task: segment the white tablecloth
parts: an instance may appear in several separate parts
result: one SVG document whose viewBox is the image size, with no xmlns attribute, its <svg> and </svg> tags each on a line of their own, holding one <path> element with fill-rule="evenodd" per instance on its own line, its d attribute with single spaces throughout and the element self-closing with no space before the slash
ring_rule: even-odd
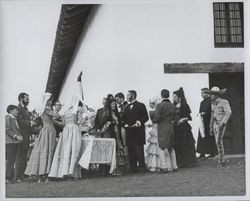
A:
<svg viewBox="0 0 250 201">
<path fill-rule="evenodd" d="M 79 161 L 79 165 L 84 168 L 88 170 L 89 168 L 89 164 L 110 164 L 110 172 L 111 174 L 116 167 L 116 143 L 115 139 L 109 138 L 101 138 L 83 137 L 82 140 L 82 155 Z"/>
</svg>

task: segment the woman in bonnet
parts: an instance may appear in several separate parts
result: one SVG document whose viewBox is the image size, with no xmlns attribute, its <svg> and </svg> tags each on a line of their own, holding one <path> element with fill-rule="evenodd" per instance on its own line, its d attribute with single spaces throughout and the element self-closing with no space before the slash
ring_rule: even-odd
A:
<svg viewBox="0 0 250 201">
<path fill-rule="evenodd" d="M 38 183 L 40 183 L 42 179 L 44 179 L 46 184 L 48 180 L 47 177 L 48 173 L 49 174 L 51 167 L 53 157 L 56 145 L 56 131 L 53 124 L 53 118 L 55 117 L 59 117 L 57 113 L 53 112 L 52 107 L 52 100 L 53 98 L 51 93 L 46 92 L 43 96 L 42 101 L 42 102 L 39 108 L 38 113 L 41 118 L 43 122 L 43 127 L 38 137 L 33 146 L 33 147 L 25 172 L 26 175 L 33 176 L 33 175 L 38 176 Z"/>
</svg>

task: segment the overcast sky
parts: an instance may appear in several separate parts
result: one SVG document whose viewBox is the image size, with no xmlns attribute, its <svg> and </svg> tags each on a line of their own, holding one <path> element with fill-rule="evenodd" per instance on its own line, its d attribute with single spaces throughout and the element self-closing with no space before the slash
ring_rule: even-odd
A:
<svg viewBox="0 0 250 201">
<path fill-rule="evenodd" d="M 3 56 L 1 58 L 1 78 L 2 94 L 4 94 L 4 99 L 1 99 L 5 108 L 7 104 L 17 104 L 17 97 L 20 91 L 27 92 L 30 96 L 30 108 L 36 107 L 40 100 L 42 94 L 45 90 L 54 42 L 61 7 L 60 3 L 56 3 L 55 1 L 3 1 L 0 8 L 1 22 L 1 52 Z"/>
</svg>

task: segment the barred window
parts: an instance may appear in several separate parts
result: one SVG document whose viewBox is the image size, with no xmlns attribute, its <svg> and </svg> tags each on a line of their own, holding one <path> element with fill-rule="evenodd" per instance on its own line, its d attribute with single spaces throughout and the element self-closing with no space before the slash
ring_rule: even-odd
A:
<svg viewBox="0 0 250 201">
<path fill-rule="evenodd" d="M 214 39 L 215 47 L 244 47 L 244 39 L 243 12 L 243 2 L 215 2 L 217 3 L 213 3 L 214 17 Z"/>
</svg>

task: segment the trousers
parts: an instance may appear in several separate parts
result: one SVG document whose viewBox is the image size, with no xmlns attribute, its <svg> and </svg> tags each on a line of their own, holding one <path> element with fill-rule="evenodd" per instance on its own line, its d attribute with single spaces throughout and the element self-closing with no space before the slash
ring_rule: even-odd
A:
<svg viewBox="0 0 250 201">
<path fill-rule="evenodd" d="M 22 179 L 24 175 L 25 170 L 27 165 L 27 161 L 28 149 L 27 147 L 22 145 L 21 143 L 20 146 L 18 148 L 16 163 L 15 174 L 15 179 Z"/>
<path fill-rule="evenodd" d="M 144 145 L 138 145 L 130 146 L 129 144 L 128 148 L 129 162 L 130 166 L 130 170 L 133 172 L 137 172 L 138 170 L 137 161 L 139 164 L 139 170 L 142 171 L 146 171 L 145 159 L 144 154 Z"/>
<path fill-rule="evenodd" d="M 14 172 L 15 168 L 14 168 L 15 166 L 17 155 L 19 144 L 14 144 L 14 143 L 12 144 L 6 144 L 6 179 L 11 180 L 15 179 L 14 178 Z"/>
<path fill-rule="evenodd" d="M 213 131 L 215 138 L 217 148 L 218 152 L 218 162 L 219 164 L 224 163 L 224 154 L 223 137 L 225 132 L 226 126 L 227 125 L 222 126 L 218 126 L 220 125 L 216 122 L 214 122 L 213 125 Z"/>
</svg>

